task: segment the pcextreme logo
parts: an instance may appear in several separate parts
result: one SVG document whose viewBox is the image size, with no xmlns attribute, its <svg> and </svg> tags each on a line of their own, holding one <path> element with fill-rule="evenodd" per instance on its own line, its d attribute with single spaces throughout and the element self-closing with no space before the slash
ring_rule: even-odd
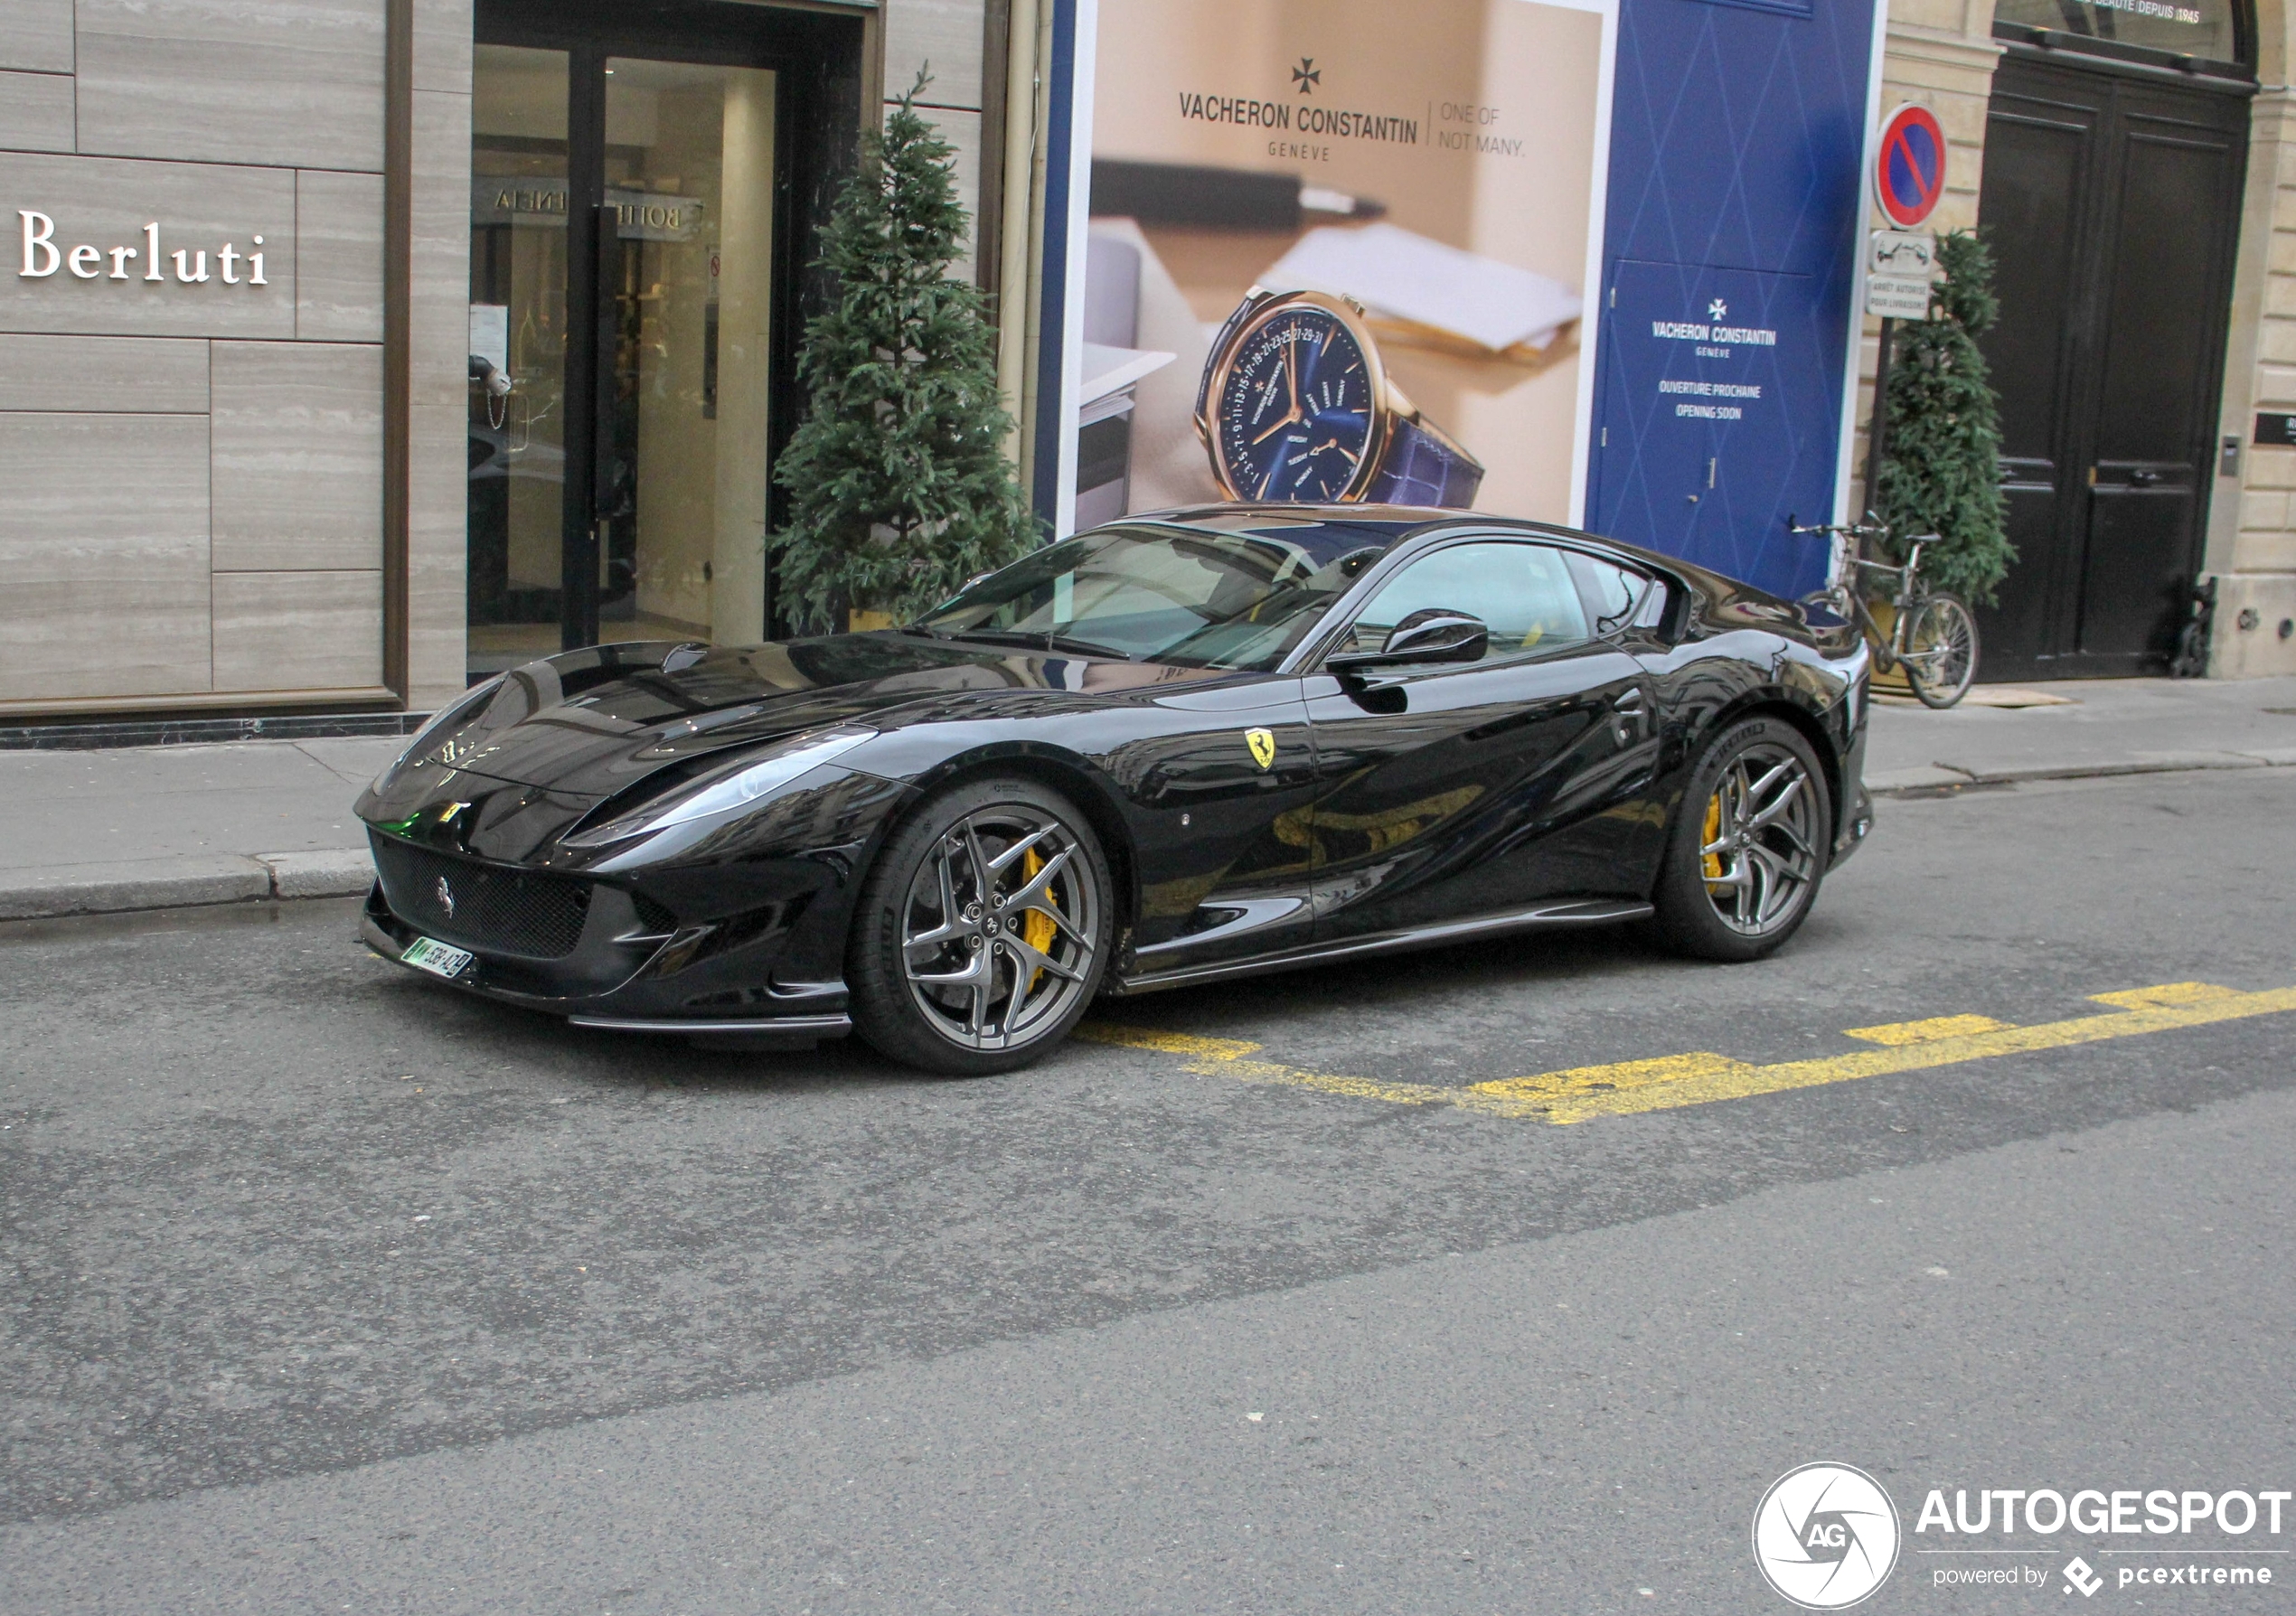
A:
<svg viewBox="0 0 2296 1616">
<path fill-rule="evenodd" d="M 1886 1582 L 1897 1562 L 1901 1523 L 1892 1500 L 1874 1478 L 1853 1467 L 1819 1461 L 1796 1468 L 1774 1481 L 1756 1508 L 1752 1530 L 1754 1555 L 1764 1577 L 1778 1593 L 1803 1610 L 1843 1610 L 1866 1599 Z"/>
</svg>

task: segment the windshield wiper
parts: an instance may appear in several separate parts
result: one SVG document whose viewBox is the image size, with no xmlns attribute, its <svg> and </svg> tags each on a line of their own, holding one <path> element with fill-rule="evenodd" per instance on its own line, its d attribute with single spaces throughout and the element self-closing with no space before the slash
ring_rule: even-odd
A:
<svg viewBox="0 0 2296 1616">
<path fill-rule="evenodd" d="M 1051 652 L 1062 650 L 1072 654 L 1107 657 L 1130 662 L 1140 660 L 1133 653 L 1053 631 L 1040 632 L 1029 631 L 974 629 L 952 632 L 947 637 L 962 640 L 975 640 Z"/>
</svg>

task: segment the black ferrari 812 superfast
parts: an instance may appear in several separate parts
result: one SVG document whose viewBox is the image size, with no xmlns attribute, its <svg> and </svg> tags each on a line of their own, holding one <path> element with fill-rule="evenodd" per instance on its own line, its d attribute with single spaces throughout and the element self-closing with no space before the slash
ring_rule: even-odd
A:
<svg viewBox="0 0 2296 1616">
<path fill-rule="evenodd" d="M 603 1028 L 795 1047 L 854 1031 L 895 1060 L 954 1075 L 1006 1070 L 1055 1048 L 1097 999 L 1528 930 L 1641 921 L 1660 943 L 1709 960 L 1752 960 L 1785 942 L 1870 822 L 1861 779 L 1868 666 L 1862 640 L 1839 620 L 1672 559 L 1563 529 L 1453 512 L 1293 505 L 1211 507 L 1126 519 L 1043 548 L 901 628 L 730 648 L 648 641 L 571 651 L 511 670 L 444 710 L 359 800 L 379 872 L 362 929 L 374 950 L 462 990 Z"/>
</svg>

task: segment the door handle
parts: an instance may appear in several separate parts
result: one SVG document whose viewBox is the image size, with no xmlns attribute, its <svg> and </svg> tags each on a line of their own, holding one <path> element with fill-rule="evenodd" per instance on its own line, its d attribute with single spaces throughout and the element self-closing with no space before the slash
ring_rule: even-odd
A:
<svg viewBox="0 0 2296 1616">
<path fill-rule="evenodd" d="M 2148 468 L 2140 467 L 2131 471 L 2128 477 L 2129 482 L 2131 485 L 2141 487 L 2150 487 L 2160 482 L 2160 474 Z"/>
<path fill-rule="evenodd" d="M 1630 745 L 1642 731 L 1645 722 L 1645 702 L 1643 690 L 1638 685 L 1630 688 L 1614 700 L 1613 706 L 1615 742 L 1622 746 Z"/>
</svg>

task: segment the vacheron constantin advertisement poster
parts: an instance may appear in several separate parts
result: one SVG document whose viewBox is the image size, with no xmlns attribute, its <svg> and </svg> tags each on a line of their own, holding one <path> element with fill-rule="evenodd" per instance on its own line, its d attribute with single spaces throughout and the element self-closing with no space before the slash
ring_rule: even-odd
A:
<svg viewBox="0 0 2296 1616">
<path fill-rule="evenodd" d="M 1566 521 L 1576 516 L 1574 472 L 1586 463 L 1587 304 L 1600 224 L 1610 24 L 1601 0 L 1097 0 L 1091 84 L 1090 187 L 1077 419 L 1075 526 L 1210 500 L 1385 502 L 1454 507 Z"/>
</svg>

